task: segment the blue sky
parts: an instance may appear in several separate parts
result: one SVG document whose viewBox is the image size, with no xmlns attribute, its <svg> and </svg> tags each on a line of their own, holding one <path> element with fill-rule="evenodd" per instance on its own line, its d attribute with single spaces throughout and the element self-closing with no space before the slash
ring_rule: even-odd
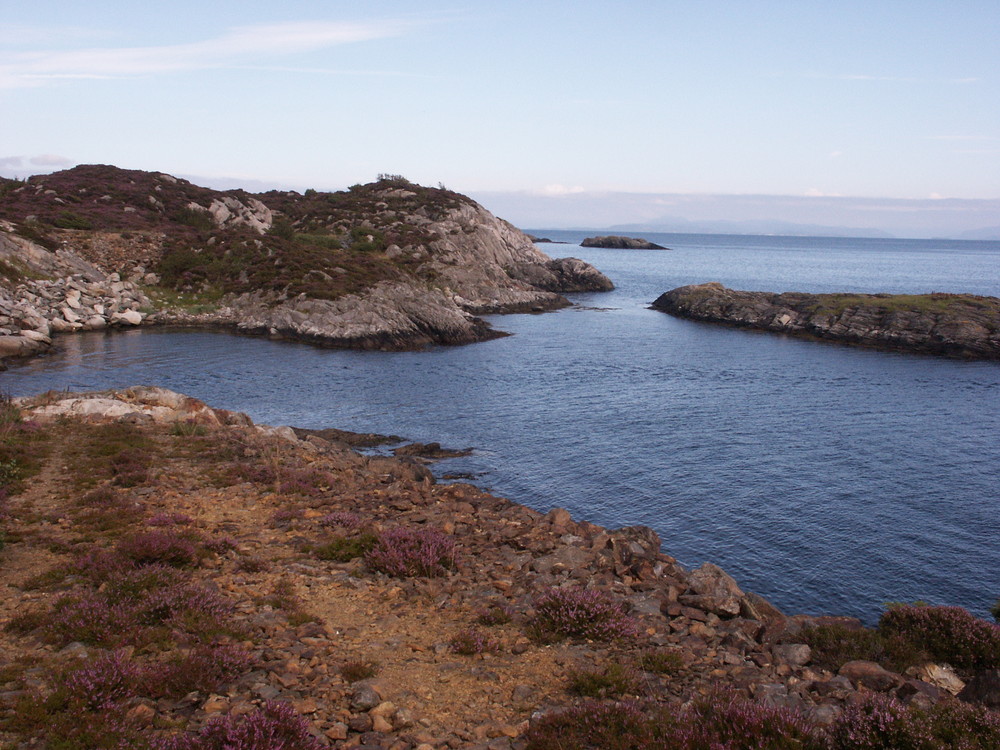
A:
<svg viewBox="0 0 1000 750">
<path fill-rule="evenodd" d="M 106 163 L 260 186 L 337 189 L 387 172 L 465 192 L 494 191 L 553 196 L 603 192 L 1000 199 L 1000 3 L 993 0 L 894 1 L 781 0 L 450 2 L 446 0 L 345 2 L 222 0 L 161 3 L 0 0 L 0 174 L 21 176 L 80 163 Z"/>
</svg>

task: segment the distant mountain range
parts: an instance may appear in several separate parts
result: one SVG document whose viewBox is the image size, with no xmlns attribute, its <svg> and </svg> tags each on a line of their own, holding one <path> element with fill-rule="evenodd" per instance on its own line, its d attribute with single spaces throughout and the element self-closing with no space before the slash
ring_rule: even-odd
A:
<svg viewBox="0 0 1000 750">
<path fill-rule="evenodd" d="M 657 222 L 614 225 L 609 230 L 631 233 L 644 232 L 715 234 L 768 235 L 836 237 L 893 238 L 892 234 L 880 230 L 868 228 L 829 226 L 825 225 L 798 223 L 774 220 L 714 221 L 690 221 L 680 218 L 672 218 Z"/>
<path fill-rule="evenodd" d="M 602 233 L 666 232 L 886 238 L 944 238 L 978 240 L 1000 240 L 1000 199 L 905 199 L 827 196 L 737 195 L 594 192 L 581 190 L 562 193 L 502 192 L 474 192 L 471 196 L 494 213 L 521 227 L 573 228 Z"/>
</svg>

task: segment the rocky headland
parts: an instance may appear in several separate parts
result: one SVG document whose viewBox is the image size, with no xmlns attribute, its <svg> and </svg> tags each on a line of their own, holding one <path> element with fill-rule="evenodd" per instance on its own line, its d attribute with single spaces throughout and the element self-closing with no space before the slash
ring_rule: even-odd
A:
<svg viewBox="0 0 1000 750">
<path fill-rule="evenodd" d="M 664 250 L 669 249 L 665 247 L 641 238 L 635 238 L 624 236 L 613 236 L 599 236 L 586 238 L 580 244 L 584 247 L 590 247 L 612 249 L 643 249 Z"/>
<path fill-rule="evenodd" d="M 2 404 L 0 599 L 0 740 L 10 747 L 263 748 L 235 743 L 256 731 L 284 738 L 288 748 L 540 750 L 606 746 L 597 735 L 613 725 L 621 748 L 643 732 L 693 720 L 699 732 L 726 732 L 738 715 L 739 732 L 770 732 L 776 745 L 754 736 L 729 737 L 733 744 L 648 744 L 643 747 L 797 747 L 840 750 L 858 745 L 832 743 L 848 729 L 859 731 L 871 706 L 923 732 L 964 739 L 972 726 L 984 749 L 1000 738 L 1000 719 L 986 710 L 1000 695 L 991 677 L 1000 663 L 999 628 L 951 608 L 903 607 L 904 616 L 944 612 L 952 626 L 937 642 L 926 622 L 913 631 L 926 639 L 900 651 L 909 631 L 867 629 L 851 618 L 788 616 L 708 562 L 690 571 L 661 550 L 661 539 L 645 526 L 611 530 L 572 517 L 564 509 L 533 510 L 466 484 L 439 485 L 425 467 L 410 460 L 357 454 L 341 437 L 254 425 L 250 419 L 163 389 L 140 387 L 96 393 L 52 393 Z"/>
<path fill-rule="evenodd" d="M 731 290 L 716 282 L 681 287 L 665 293 L 653 302 L 654 309 L 689 319 L 781 333 L 809 338 L 884 349 L 971 359 L 1000 359 L 1000 298 L 940 293 L 917 295 L 772 293 Z"/>
<path fill-rule="evenodd" d="M 502 335 L 478 317 L 483 314 L 544 311 L 569 305 L 563 293 L 609 290 L 614 285 L 592 266 L 573 258 L 552 259 L 534 247 L 529 237 L 466 197 L 442 188 L 425 188 L 394 175 L 338 193 L 214 191 L 166 174 L 90 165 L 20 181 L 0 179 L 0 356 L 30 355 L 49 348 L 54 333 L 146 324 L 219 326 L 247 333 L 301 339 L 328 346 L 374 349 L 408 349 L 433 344 L 466 344 Z"/>
</svg>

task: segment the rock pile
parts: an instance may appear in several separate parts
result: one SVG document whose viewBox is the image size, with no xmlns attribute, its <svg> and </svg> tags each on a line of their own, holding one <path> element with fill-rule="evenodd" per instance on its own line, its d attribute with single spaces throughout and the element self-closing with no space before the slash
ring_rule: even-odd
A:
<svg viewBox="0 0 1000 750">
<path fill-rule="evenodd" d="M 46 350 L 52 345 L 52 333 L 134 326 L 143 324 L 150 301 L 133 281 L 123 281 L 117 273 L 108 274 L 69 252 L 54 253 L 14 235 L 6 228 L 0 226 L 0 261 L 16 271 L 22 282 L 0 287 L 0 357 L 33 355 Z"/>
</svg>

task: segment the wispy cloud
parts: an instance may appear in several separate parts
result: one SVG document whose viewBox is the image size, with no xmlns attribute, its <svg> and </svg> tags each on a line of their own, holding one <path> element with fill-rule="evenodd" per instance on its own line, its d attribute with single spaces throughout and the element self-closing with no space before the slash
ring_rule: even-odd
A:
<svg viewBox="0 0 1000 750">
<path fill-rule="evenodd" d="M 350 23 L 330 21 L 315 21 L 256 25 L 235 27 L 216 37 L 202 41 L 170 45 L 138 47 L 93 47 L 75 50 L 48 50 L 8 54 L 0 57 L 0 88 L 35 86 L 62 79 L 130 77 L 233 66 L 286 55 L 313 51 L 339 45 L 402 35 L 411 24 L 399 21 L 387 21 L 372 23 Z"/>
</svg>

